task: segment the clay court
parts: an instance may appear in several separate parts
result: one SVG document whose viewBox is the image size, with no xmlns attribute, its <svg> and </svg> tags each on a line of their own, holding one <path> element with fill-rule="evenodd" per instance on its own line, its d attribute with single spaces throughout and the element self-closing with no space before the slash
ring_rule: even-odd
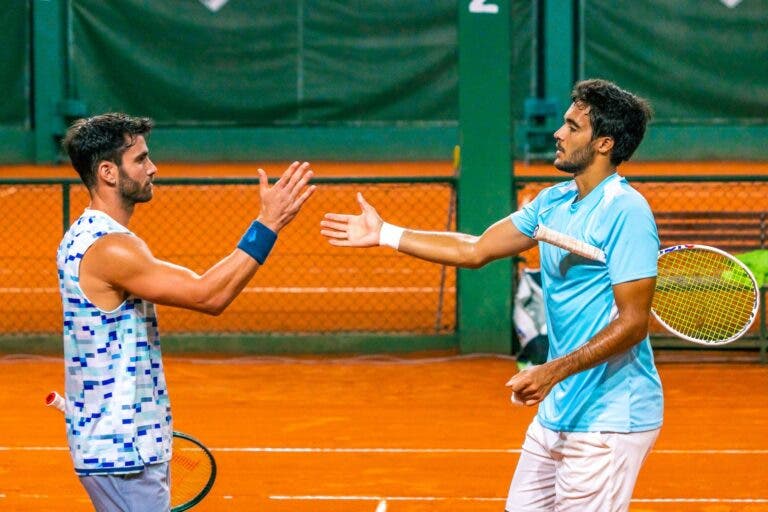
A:
<svg viewBox="0 0 768 512">
<path fill-rule="evenodd" d="M 269 260 L 222 316 L 157 307 L 174 427 L 204 441 L 218 461 L 218 479 L 194 512 L 501 512 L 533 409 L 512 404 L 505 384 L 517 371 L 513 312 L 516 270 L 540 264 L 537 249 L 470 273 L 428 263 L 382 247 L 364 251 L 331 247 L 319 232 L 325 212 L 357 212 L 356 192 L 362 192 L 388 222 L 427 231 L 481 230 L 565 176 L 553 168 L 553 132 L 561 127 L 574 82 L 593 77 L 609 80 L 649 100 L 655 114 L 639 153 L 618 169 L 649 201 L 663 246 L 706 242 L 735 254 L 768 249 L 768 107 L 766 3 L 735 0 L 700 2 L 525 1 L 465 0 L 458 2 L 306 2 L 23 0 L 4 10 L 0 168 L 0 512 L 88 512 L 94 509 L 73 471 L 62 414 L 43 403 L 50 391 L 63 392 L 62 308 L 57 279 L 56 250 L 64 232 L 88 204 L 88 194 L 62 155 L 60 141 L 73 120 L 115 110 L 155 119 L 150 146 L 158 171 L 153 203 L 138 207 L 129 226 L 158 257 L 202 274 L 232 250 L 260 209 L 256 167 L 263 167 L 274 179 L 293 159 L 310 160 L 319 189 L 294 222 L 283 230 Z M 666 334 L 655 319 L 650 324 L 655 357 L 664 387 L 665 415 L 660 437 L 638 476 L 631 512 L 768 512 L 768 331 L 764 306 L 744 338 L 723 348 L 695 346 Z"/>
<path fill-rule="evenodd" d="M 195 511 L 395 511 L 501 511 L 526 427 L 536 410 L 511 406 L 504 384 L 517 369 L 511 357 L 429 353 L 331 358 L 242 358 L 216 352 L 215 342 L 206 356 L 165 355 L 176 429 L 195 435 L 211 447 L 219 465 L 219 476 L 210 494 Z M 756 363 L 756 353 L 712 352 L 663 352 L 658 354 L 666 401 L 666 418 L 660 439 L 640 475 L 632 511 L 768 511 L 768 367 Z M 331 208 L 354 209 L 354 185 L 333 185 L 318 191 L 311 215 L 305 215 L 286 233 L 279 257 L 296 260 L 291 248 L 312 243 L 320 272 L 303 272 L 292 284 L 307 287 L 367 285 L 351 302 L 347 293 L 323 301 L 317 316 L 299 313 L 307 295 L 286 293 L 286 276 L 280 269 L 265 268 L 252 283 L 253 293 L 244 295 L 219 319 L 162 308 L 160 315 L 163 331 L 214 327 L 220 330 L 297 328 L 333 331 L 416 327 L 433 321 L 434 303 L 426 303 L 421 314 L 409 301 L 414 289 L 430 289 L 439 278 L 438 268 L 399 259 L 408 276 L 394 282 L 400 293 L 375 293 L 393 282 L 392 274 L 383 275 L 352 250 L 335 253 L 315 232 L 319 214 Z M 59 357 L 15 355 L 0 359 L 1 406 L 0 433 L 0 510 L 25 511 L 51 510 L 86 511 L 92 508 L 72 469 L 60 414 L 42 405 L 48 391 L 63 388 L 63 365 Z M 29 232 L 6 232 L 9 262 L 23 254 L 34 256 L 24 264 L 39 280 L 29 280 L 24 290 L 5 282 L 4 321 L 14 319 L 14 309 L 37 312 L 26 316 L 30 331 L 57 330 L 60 316 L 52 254 L 60 234 L 60 210 L 36 211 L 36 197 L 17 187 L 2 198 L 9 218 L 48 216 L 44 247 Z M 193 228 L 189 213 L 205 209 L 216 226 L 236 222 L 225 213 L 227 204 L 246 195 L 242 187 L 213 194 L 209 188 L 179 190 L 168 186 L 137 220 L 137 229 L 155 246 L 173 255 L 173 234 Z M 449 220 L 450 187 L 429 184 L 392 188 L 362 184 L 370 201 L 407 200 L 423 209 L 404 212 L 403 224 L 415 215 L 436 226 Z M 315 166 L 319 176 L 449 176 L 450 164 L 319 164 Z M 768 167 L 760 164 L 665 165 L 648 163 L 627 166 L 629 176 L 659 174 L 664 169 L 679 174 L 766 174 Z M 252 165 L 209 166 L 161 165 L 161 177 L 208 175 L 235 177 L 250 175 Z M 65 167 L 5 168 L 3 176 L 64 177 L 71 171 Z M 455 278 L 448 274 L 443 294 L 447 332 L 454 327 Z M 687 188 L 686 200 L 713 203 L 712 185 L 702 184 Z M 265 302 L 263 295 L 288 297 L 281 314 L 268 307 L 257 316 L 250 312 Z M 551 168 L 520 166 L 518 174 L 552 175 Z M 74 215 L 85 206 L 85 194 L 74 192 L 71 209 Z M 209 260 L 179 257 L 181 262 L 203 271 Z M 213 233 L 215 245 L 224 246 L 237 232 Z M 172 231 L 161 220 L 167 215 L 176 220 Z M 370 315 L 350 314 L 350 309 L 370 310 Z M 273 173 L 284 164 L 264 165 Z M 7 324 L 6 333 L 18 328 L 18 324 Z M 202 251 L 211 262 L 218 255 Z M 251 186 L 246 197 L 258 197 Z"/>
<path fill-rule="evenodd" d="M 174 412 L 174 428 L 197 436 L 211 448 L 220 468 L 213 490 L 194 511 L 333 512 L 501 511 L 524 433 L 535 410 L 511 405 L 504 384 L 516 370 L 513 359 L 489 356 L 448 356 L 421 353 L 418 358 L 377 356 L 331 359 L 301 358 L 165 358 Z M 630 509 L 635 512 L 768 512 L 768 368 L 743 362 L 675 362 L 676 354 L 656 354 L 665 391 L 665 425 L 654 450 L 642 470 Z M 0 360 L 0 483 L 0 510 L 85 512 L 92 509 L 72 469 L 61 414 L 43 405 L 48 390 L 63 388 L 62 362 L 54 358 L 7 356 Z"/>
</svg>

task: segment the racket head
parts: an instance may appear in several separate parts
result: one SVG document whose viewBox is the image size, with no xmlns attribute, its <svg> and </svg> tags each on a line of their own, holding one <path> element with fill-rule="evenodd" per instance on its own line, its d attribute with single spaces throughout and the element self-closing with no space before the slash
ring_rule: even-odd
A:
<svg viewBox="0 0 768 512">
<path fill-rule="evenodd" d="M 171 461 L 171 512 L 182 512 L 198 504 L 210 491 L 216 478 L 217 468 L 215 460 L 208 448 L 195 438 L 182 432 L 173 431 L 173 455 Z"/>
<path fill-rule="evenodd" d="M 666 248 L 659 251 L 657 281 L 651 311 L 656 320 L 666 329 L 675 335 L 692 342 L 707 345 L 719 345 L 732 342 L 744 335 L 757 318 L 760 302 L 760 291 L 754 276 L 747 266 L 733 256 L 722 250 L 705 245 L 685 244 Z"/>
</svg>

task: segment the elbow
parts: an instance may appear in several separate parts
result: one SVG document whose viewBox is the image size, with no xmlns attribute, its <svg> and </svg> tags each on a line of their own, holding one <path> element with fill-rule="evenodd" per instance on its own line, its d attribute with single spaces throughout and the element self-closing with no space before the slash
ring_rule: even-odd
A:
<svg viewBox="0 0 768 512">
<path fill-rule="evenodd" d="M 208 302 L 203 312 L 209 315 L 214 317 L 219 316 L 225 311 L 231 301 L 217 300 L 215 299 Z"/>
<path fill-rule="evenodd" d="M 491 258 L 485 257 L 478 257 L 473 259 L 468 263 L 467 268 L 474 269 L 478 269 L 483 267 L 488 264 L 491 260 Z"/>
<path fill-rule="evenodd" d="M 481 252 L 478 248 L 477 244 L 472 244 L 464 253 L 460 265 L 461 267 L 471 269 L 479 269 L 486 265 L 491 260 L 483 254 Z"/>
<path fill-rule="evenodd" d="M 483 267 L 487 262 L 480 260 L 468 260 L 464 265 L 463 263 L 462 267 L 470 269 L 478 269 Z"/>
<path fill-rule="evenodd" d="M 638 328 L 633 332 L 632 340 L 633 338 L 633 344 L 639 343 L 645 339 L 648 335 L 648 331 L 647 326 L 642 326 Z"/>
<path fill-rule="evenodd" d="M 208 315 L 216 317 L 221 315 L 227 307 L 223 306 L 214 305 L 206 308 L 203 312 Z"/>
<path fill-rule="evenodd" d="M 213 297 L 200 297 L 193 301 L 191 309 L 212 316 L 218 316 L 222 314 L 228 305 L 229 303 L 215 296 Z"/>
<path fill-rule="evenodd" d="M 638 343 L 642 341 L 647 337 L 648 333 L 648 323 L 649 319 L 646 317 L 644 321 L 634 321 L 629 324 L 626 331 L 627 335 L 627 339 L 629 343 L 633 346 Z"/>
</svg>

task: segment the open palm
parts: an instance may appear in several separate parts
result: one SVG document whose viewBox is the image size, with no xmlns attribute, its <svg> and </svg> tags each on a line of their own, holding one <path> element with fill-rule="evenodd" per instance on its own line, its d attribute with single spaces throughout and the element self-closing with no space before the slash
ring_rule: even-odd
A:
<svg viewBox="0 0 768 512">
<path fill-rule="evenodd" d="M 378 246 L 380 232 L 383 221 L 374 208 L 366 202 L 361 193 L 357 193 L 357 200 L 362 210 L 359 215 L 355 215 L 332 213 L 326 213 L 321 223 L 321 234 L 326 237 L 331 245 L 346 247 L 365 247 Z"/>
</svg>

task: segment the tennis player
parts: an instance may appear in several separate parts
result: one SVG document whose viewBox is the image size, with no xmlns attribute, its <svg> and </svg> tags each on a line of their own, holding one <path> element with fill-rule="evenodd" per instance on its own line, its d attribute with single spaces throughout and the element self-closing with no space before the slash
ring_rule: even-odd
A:
<svg viewBox="0 0 768 512">
<path fill-rule="evenodd" d="M 58 276 L 63 307 L 67 438 L 75 470 L 98 512 L 166 511 L 170 509 L 169 462 L 171 458 L 172 418 L 163 365 L 154 304 L 170 305 L 218 316 L 235 298 L 264 263 L 281 229 L 289 223 L 315 189 L 307 184 L 312 175 L 308 163 L 293 162 L 271 188 L 266 173 L 259 168 L 261 211 L 231 252 L 203 274 L 157 259 L 145 243 L 128 228 L 136 204 L 151 201 L 157 168 L 149 156 L 147 140 L 153 121 L 114 112 L 75 121 L 66 134 L 62 144 L 90 194 L 90 204 L 65 234 L 57 253 Z"/>
<path fill-rule="evenodd" d="M 534 229 L 540 224 L 601 248 L 607 256 L 606 264 L 585 259 L 548 244 L 539 244 L 550 347 L 547 362 L 514 375 L 508 382 L 515 400 L 528 406 L 538 405 L 538 413 L 527 432 L 519 462 L 510 486 L 506 507 L 509 512 L 556 511 L 600 512 L 627 511 L 638 472 L 657 437 L 662 423 L 663 395 L 647 332 L 650 308 L 654 289 L 659 242 L 652 213 L 645 199 L 616 171 L 619 165 L 630 158 L 642 139 L 651 113 L 648 102 L 608 81 L 592 79 L 576 83 L 562 126 L 554 133 L 556 151 L 554 166 L 574 178 L 543 190 L 529 205 L 491 225 L 481 236 L 406 229 L 386 223 L 359 193 L 357 198 L 363 213 L 356 215 L 326 213 L 321 231 L 332 245 L 344 247 L 389 246 L 404 253 L 441 264 L 477 268 L 493 260 L 517 254 L 535 246 Z"/>
</svg>

